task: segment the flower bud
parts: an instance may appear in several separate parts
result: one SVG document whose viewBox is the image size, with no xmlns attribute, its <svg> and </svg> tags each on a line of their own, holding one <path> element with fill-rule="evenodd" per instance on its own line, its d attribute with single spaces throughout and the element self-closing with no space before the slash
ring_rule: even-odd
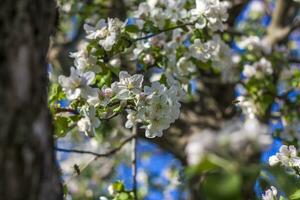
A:
<svg viewBox="0 0 300 200">
<path fill-rule="evenodd" d="M 110 60 L 109 63 L 112 67 L 120 67 L 121 65 L 121 60 L 118 58 L 114 58 Z"/>
<path fill-rule="evenodd" d="M 153 65 L 155 62 L 155 60 L 151 54 L 146 54 L 143 58 L 143 62 L 148 65 Z"/>
</svg>

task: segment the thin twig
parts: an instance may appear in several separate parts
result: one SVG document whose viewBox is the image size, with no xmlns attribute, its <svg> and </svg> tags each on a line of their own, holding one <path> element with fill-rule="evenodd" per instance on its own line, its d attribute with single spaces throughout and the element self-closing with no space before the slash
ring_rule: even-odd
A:
<svg viewBox="0 0 300 200">
<path fill-rule="evenodd" d="M 70 108 L 66 108 L 56 107 L 55 110 L 56 113 L 61 113 L 68 112 L 76 115 L 79 114 L 78 110 L 77 110 Z"/>
<path fill-rule="evenodd" d="M 298 64 L 300 64 L 300 59 L 299 58 L 291 57 L 287 60 L 291 63 Z"/>
<path fill-rule="evenodd" d="M 137 159 L 137 127 L 135 124 L 132 129 L 133 140 L 132 141 L 132 178 L 133 186 L 134 200 L 138 200 L 137 191 Z"/>
<path fill-rule="evenodd" d="M 147 35 L 146 36 L 134 39 L 133 42 L 134 42 L 147 39 L 151 38 L 160 34 L 163 33 L 174 30 L 176 29 L 185 27 L 190 25 L 194 25 L 196 23 L 186 23 L 184 24 L 172 27 L 162 30 L 159 31 L 159 32 Z"/>
<path fill-rule="evenodd" d="M 135 138 L 136 138 L 136 135 L 133 135 L 129 137 L 122 142 L 121 143 L 119 146 L 105 153 L 98 153 L 91 151 L 82 150 L 74 149 L 66 149 L 58 147 L 55 147 L 55 150 L 62 152 L 72 153 L 83 154 L 89 154 L 95 156 L 95 159 L 101 157 L 108 157 L 116 153 L 120 150 L 121 150 L 123 146 Z"/>
<path fill-rule="evenodd" d="M 71 108 L 55 108 L 56 112 L 56 114 L 61 113 L 71 113 L 75 115 L 79 115 L 80 114 L 79 111 L 76 110 Z M 98 119 L 103 120 L 109 120 L 115 117 L 122 112 L 117 112 L 115 113 L 114 113 L 106 117 L 100 118 Z"/>
</svg>

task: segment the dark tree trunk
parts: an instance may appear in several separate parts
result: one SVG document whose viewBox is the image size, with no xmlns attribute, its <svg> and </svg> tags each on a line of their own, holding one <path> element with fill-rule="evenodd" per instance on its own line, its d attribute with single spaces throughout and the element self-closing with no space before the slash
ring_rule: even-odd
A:
<svg viewBox="0 0 300 200">
<path fill-rule="evenodd" d="M 60 183 L 58 170 L 55 160 L 55 156 L 53 147 L 52 128 L 49 113 L 47 107 L 47 63 L 46 59 L 50 34 L 54 31 L 55 23 L 56 9 L 54 0 L 1 0 L 0 3 L 0 173 L 0 199 L 7 200 L 58 200 L 63 199 L 62 188 Z"/>
</svg>

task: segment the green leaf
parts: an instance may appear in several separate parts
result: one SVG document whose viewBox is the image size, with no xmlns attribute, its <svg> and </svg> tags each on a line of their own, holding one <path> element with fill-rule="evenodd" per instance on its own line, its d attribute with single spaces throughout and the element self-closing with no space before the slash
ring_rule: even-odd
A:
<svg viewBox="0 0 300 200">
<path fill-rule="evenodd" d="M 220 200 L 241 200 L 241 194 L 242 180 L 240 175 L 235 173 L 231 173 L 217 172 L 218 173 L 208 174 L 206 177 L 203 184 L 202 185 L 201 190 L 207 198 L 207 199 Z"/>
<path fill-rule="evenodd" d="M 125 31 L 131 33 L 138 33 L 139 31 L 139 29 L 137 25 L 128 25 L 125 27 Z"/>
<path fill-rule="evenodd" d="M 300 189 L 298 190 L 293 194 L 290 196 L 290 199 L 293 200 L 300 200 Z"/>
<path fill-rule="evenodd" d="M 64 93 L 62 90 L 61 86 L 57 83 L 52 83 L 54 84 L 51 84 L 49 89 L 48 98 L 49 104 L 52 104 L 57 101 L 65 98 L 65 94 Z"/>
<path fill-rule="evenodd" d="M 58 116 L 60 117 L 55 117 L 54 124 L 55 122 L 55 137 L 63 137 L 67 134 L 68 130 L 67 132 L 69 125 L 68 127 L 69 123 L 68 118 L 62 117 Z"/>
<path fill-rule="evenodd" d="M 108 70 L 106 70 L 96 75 L 96 83 L 99 88 L 101 88 L 105 85 L 110 85 L 112 80 L 112 75 L 110 71 Z"/>
<path fill-rule="evenodd" d="M 68 194 L 68 189 L 67 184 L 63 184 L 63 194 L 66 195 Z"/>
<path fill-rule="evenodd" d="M 124 185 L 122 181 L 118 181 L 114 183 L 113 186 L 113 190 L 116 192 L 123 192 L 125 189 Z"/>
<path fill-rule="evenodd" d="M 281 166 L 271 167 L 267 166 L 265 170 L 261 173 L 261 179 L 265 181 L 270 185 L 274 185 L 278 190 L 282 191 L 288 196 L 295 194 L 295 191 L 298 191 L 300 187 L 300 182 L 298 178 L 293 174 L 289 173 L 286 172 L 284 168 L 280 167 Z M 270 179 L 270 176 L 274 177 L 272 178 L 274 179 Z M 276 182 L 273 181 L 276 180 Z"/>
<path fill-rule="evenodd" d="M 123 192 L 119 194 L 119 199 L 121 200 L 125 200 L 129 199 L 129 195 L 127 193 Z"/>
</svg>

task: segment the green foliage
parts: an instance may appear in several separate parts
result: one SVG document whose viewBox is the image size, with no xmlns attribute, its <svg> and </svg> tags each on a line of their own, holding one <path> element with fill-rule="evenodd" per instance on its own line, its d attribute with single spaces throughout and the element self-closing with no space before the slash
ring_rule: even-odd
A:
<svg viewBox="0 0 300 200">
<path fill-rule="evenodd" d="M 111 185 L 111 189 L 113 194 L 113 196 L 112 200 L 134 200 L 134 196 L 133 192 L 129 191 L 126 191 L 125 188 L 124 183 L 120 181 L 119 181 L 115 182 L 115 183 Z"/>
<path fill-rule="evenodd" d="M 56 102 L 65 98 L 65 95 L 63 91 L 62 90 L 61 86 L 57 83 L 53 83 L 51 84 L 50 85 L 48 95 L 48 101 L 50 105 L 55 103 Z"/>
<path fill-rule="evenodd" d="M 300 200 L 300 190 L 298 190 L 288 198 L 292 199 L 290 200 Z"/>
<path fill-rule="evenodd" d="M 228 160 L 216 155 L 212 154 L 207 154 L 201 161 L 198 165 L 187 168 L 186 175 L 188 179 L 192 179 L 196 176 L 201 176 L 203 180 L 199 186 L 199 189 L 204 196 L 209 200 L 243 200 L 244 195 L 242 191 L 248 188 L 250 192 L 254 186 L 253 184 L 260 171 L 260 167 L 259 164 L 246 164 L 238 163 L 234 160 Z"/>
<path fill-rule="evenodd" d="M 56 117 L 55 120 L 55 137 L 64 137 L 68 132 L 69 122 L 68 118 L 64 117 Z"/>
<path fill-rule="evenodd" d="M 217 172 L 215 173 L 207 174 L 205 175 L 205 179 L 201 187 L 200 191 L 207 197 L 207 200 L 231 200 L 233 199 L 238 200 L 242 200 L 241 190 L 242 186 L 242 180 L 240 175 L 236 174 L 229 173 L 223 172 Z"/>
<path fill-rule="evenodd" d="M 139 29 L 137 25 L 128 25 L 125 27 L 125 31 L 129 33 L 138 33 L 139 31 Z"/>
<path fill-rule="evenodd" d="M 261 179 L 260 183 L 263 188 L 267 188 L 271 185 L 275 186 L 278 190 L 283 192 L 286 196 L 291 197 L 288 199 L 295 199 L 299 198 L 300 193 L 299 191 L 300 185 L 300 181 L 298 177 L 297 178 L 294 174 L 287 172 L 283 167 L 277 166 L 279 167 L 269 167 L 263 170 L 260 175 Z"/>
</svg>

